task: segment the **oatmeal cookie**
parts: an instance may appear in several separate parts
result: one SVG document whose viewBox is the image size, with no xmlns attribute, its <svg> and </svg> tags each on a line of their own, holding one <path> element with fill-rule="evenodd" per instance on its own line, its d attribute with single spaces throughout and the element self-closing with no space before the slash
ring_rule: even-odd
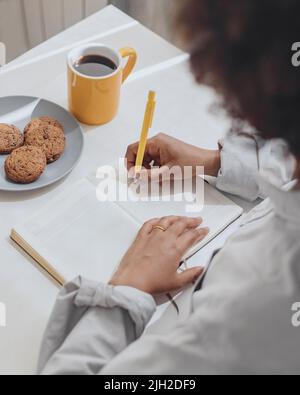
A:
<svg viewBox="0 0 300 395">
<path fill-rule="evenodd" d="M 0 154 L 10 154 L 13 150 L 18 148 L 23 145 L 24 141 L 24 137 L 23 135 L 17 127 L 13 125 L 4 124 L 0 124 Z"/>
<path fill-rule="evenodd" d="M 51 163 L 59 159 L 64 151 L 65 147 L 65 136 L 63 132 L 60 128 L 51 125 L 35 127 L 31 128 L 26 132 L 25 137 L 25 145 L 34 146 L 40 148 L 46 153 L 47 163 Z"/>
<path fill-rule="evenodd" d="M 54 118 L 47 116 L 43 116 L 38 118 L 32 120 L 32 121 L 27 124 L 24 130 L 24 135 L 26 135 L 26 133 L 32 129 L 34 129 L 45 126 L 52 126 L 56 127 L 60 129 L 64 132 L 64 128 L 60 122 Z"/>
<path fill-rule="evenodd" d="M 17 149 L 12 152 L 5 162 L 5 171 L 8 178 L 13 181 L 17 183 L 23 184 L 27 184 L 31 183 L 35 181 L 41 176 L 44 171 L 46 167 L 46 157 L 44 152 L 40 148 L 29 146 L 24 146 Z"/>
</svg>

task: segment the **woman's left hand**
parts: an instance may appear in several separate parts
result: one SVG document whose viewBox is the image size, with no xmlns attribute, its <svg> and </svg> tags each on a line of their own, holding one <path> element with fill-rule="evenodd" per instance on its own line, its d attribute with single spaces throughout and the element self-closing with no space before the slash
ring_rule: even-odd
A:
<svg viewBox="0 0 300 395">
<path fill-rule="evenodd" d="M 203 220 L 199 218 L 175 217 L 164 217 L 166 218 L 152 220 L 144 224 L 133 244 L 124 257 L 118 269 L 111 280 L 109 285 L 118 286 L 129 286 L 150 294 L 154 296 L 180 289 L 196 281 L 203 272 L 203 268 L 199 267 L 186 270 L 182 273 L 178 273 L 178 267 L 183 257 L 190 248 L 201 241 L 208 233 L 208 228 L 198 228 Z"/>
</svg>

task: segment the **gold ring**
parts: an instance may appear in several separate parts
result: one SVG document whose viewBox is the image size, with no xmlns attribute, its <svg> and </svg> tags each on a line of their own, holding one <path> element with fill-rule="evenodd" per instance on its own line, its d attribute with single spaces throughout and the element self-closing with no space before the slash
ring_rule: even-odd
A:
<svg viewBox="0 0 300 395">
<path fill-rule="evenodd" d="M 157 229 L 162 231 L 165 232 L 168 230 L 163 227 L 158 225 L 159 226 L 155 226 L 154 225 L 153 230 Z"/>
</svg>

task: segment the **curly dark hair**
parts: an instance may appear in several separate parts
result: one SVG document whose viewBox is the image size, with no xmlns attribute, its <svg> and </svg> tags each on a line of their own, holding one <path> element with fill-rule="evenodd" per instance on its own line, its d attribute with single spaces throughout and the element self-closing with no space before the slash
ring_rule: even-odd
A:
<svg viewBox="0 0 300 395">
<path fill-rule="evenodd" d="M 223 105 L 237 123 L 249 123 L 264 139 L 281 138 L 286 140 L 295 156 L 300 158 L 300 69 L 292 66 L 292 46 L 294 42 L 300 41 L 300 0 L 181 0 L 182 6 L 178 14 L 177 27 L 186 44 L 191 55 L 191 63 L 193 72 L 198 82 L 207 84 L 215 88 L 223 99 Z"/>
</svg>

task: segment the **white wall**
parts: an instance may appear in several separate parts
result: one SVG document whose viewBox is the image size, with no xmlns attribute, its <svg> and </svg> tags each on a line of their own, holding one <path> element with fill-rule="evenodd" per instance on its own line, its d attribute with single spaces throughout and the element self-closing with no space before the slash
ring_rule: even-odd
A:
<svg viewBox="0 0 300 395">
<path fill-rule="evenodd" d="M 7 48 L 7 60 L 10 60 L 23 53 L 34 46 L 65 29 L 85 17 L 97 11 L 107 4 L 108 0 L 0 0 L 0 40 L 6 44 Z"/>
<path fill-rule="evenodd" d="M 162 36 L 172 41 L 173 37 L 170 31 L 170 24 L 173 12 L 176 8 L 176 4 L 179 0 L 0 0 L 0 40 L 6 44 L 7 48 L 7 61 L 11 60 L 50 37 L 54 35 L 100 9 L 110 3 L 120 8 Z"/>
</svg>

